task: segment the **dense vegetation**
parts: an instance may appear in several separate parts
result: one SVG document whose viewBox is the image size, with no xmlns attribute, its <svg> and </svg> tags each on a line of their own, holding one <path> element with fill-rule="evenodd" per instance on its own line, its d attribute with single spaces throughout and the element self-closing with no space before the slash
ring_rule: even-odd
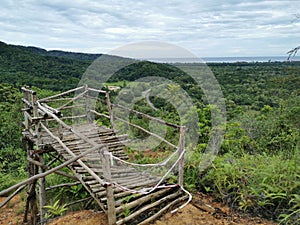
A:
<svg viewBox="0 0 300 225">
<path fill-rule="evenodd" d="M 119 71 L 111 78 L 110 82 L 118 82 L 124 87 L 128 82 L 144 76 L 160 76 L 165 77 L 179 84 L 192 98 L 196 106 L 199 119 L 199 142 L 197 147 L 189 157 L 186 164 L 185 177 L 187 187 L 202 191 L 213 193 L 219 200 L 227 203 L 236 208 L 274 219 L 286 224 L 300 223 L 300 187 L 299 144 L 300 136 L 299 132 L 300 122 L 300 62 L 244 63 L 221 63 L 209 65 L 219 82 L 226 98 L 228 123 L 222 147 L 212 166 L 202 173 L 199 173 L 198 166 L 208 139 L 211 125 L 210 116 L 210 106 L 201 98 L 202 94 L 190 77 L 173 66 L 144 62 L 140 62 L 129 66 Z M 0 42 L 0 190 L 16 182 L 15 178 L 21 179 L 26 176 L 26 154 L 21 141 L 22 121 L 21 109 L 22 105 L 20 100 L 22 96 L 19 89 L 22 85 L 30 85 L 38 87 L 41 95 L 49 95 L 56 91 L 61 91 L 75 87 L 86 69 L 98 55 L 68 53 L 56 51 L 48 52 L 42 49 L 30 47 L 12 46 Z M 138 109 L 173 122 L 178 120 L 178 116 L 172 107 L 160 99 L 150 99 L 161 111 L 157 115 L 142 103 L 136 107 Z M 77 194 L 80 190 L 64 189 L 68 192 Z M 51 175 L 49 182 L 55 182 L 57 178 Z M 136 93 L 127 93 L 132 96 Z"/>
</svg>

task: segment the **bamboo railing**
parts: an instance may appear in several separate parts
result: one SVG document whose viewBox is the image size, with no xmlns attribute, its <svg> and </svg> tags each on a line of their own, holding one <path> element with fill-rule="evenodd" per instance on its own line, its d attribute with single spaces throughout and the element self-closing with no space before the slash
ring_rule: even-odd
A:
<svg viewBox="0 0 300 225">
<path fill-rule="evenodd" d="M 167 144 L 172 148 L 177 149 L 178 159 L 176 165 L 178 169 L 178 185 L 183 187 L 184 168 L 185 134 L 186 130 L 184 126 L 176 125 L 118 104 L 111 103 L 109 91 L 98 90 L 87 86 L 82 86 L 77 88 L 55 95 L 40 99 L 37 98 L 36 92 L 26 87 L 21 88 L 24 94 L 23 100 L 24 128 L 23 136 L 27 138 L 28 179 L 5 190 L 0 192 L 0 196 L 17 189 L 14 193 L 9 196 L 6 201 L 0 204 L 0 208 L 4 205 L 15 195 L 28 185 L 27 194 L 27 198 L 23 223 L 27 222 L 28 213 L 31 213 L 31 224 L 45 224 L 45 218 L 46 192 L 45 177 L 53 172 L 73 179 L 77 182 L 66 184 L 62 184 L 52 188 L 57 188 L 70 185 L 74 185 L 80 182 L 84 185 L 98 204 L 108 215 L 109 224 L 120 224 L 124 223 L 142 211 L 140 210 L 129 216 L 117 222 L 116 219 L 116 213 L 120 213 L 123 209 L 116 205 L 114 188 L 123 186 L 114 181 L 113 173 L 114 173 L 111 162 L 113 153 L 108 152 L 109 144 L 99 144 L 72 126 L 72 120 L 84 121 L 92 124 L 94 116 L 109 120 L 112 131 L 116 132 L 115 121 L 120 121 L 140 130 Z M 164 138 L 138 125 L 125 120 L 115 115 L 113 108 L 118 108 L 155 122 L 172 128 L 178 130 L 180 137 L 177 145 L 172 143 Z M 81 175 L 76 175 L 76 171 L 71 168 L 74 173 L 74 176 L 59 170 L 74 164 L 75 161 L 83 171 L 104 188 L 106 192 L 107 206 L 100 200 L 86 184 Z M 68 132 L 76 137 L 82 144 L 90 146 L 88 150 L 77 154 L 64 143 L 63 138 L 65 132 Z M 61 149 L 69 156 L 55 168 L 51 165 L 60 159 L 60 153 L 52 159 L 49 163 L 45 164 L 44 154 L 52 153 L 45 147 L 50 144 L 55 144 L 56 148 Z M 89 154 L 97 154 L 103 167 L 101 177 L 82 160 Z M 96 111 L 95 107 L 91 107 L 90 101 L 99 101 L 106 104 L 107 111 L 103 112 Z M 158 205 L 160 201 L 158 201 L 142 209 L 145 210 L 154 206 Z M 158 196 L 160 191 L 144 198 L 146 199 Z M 131 203 L 133 208 L 136 204 L 140 204 L 141 200 Z M 167 201 L 170 197 L 166 197 L 161 201 Z M 127 180 L 119 176 L 118 180 Z M 114 156 L 114 159 L 124 160 Z M 36 187 L 39 187 L 38 193 L 36 193 Z M 35 203 L 37 198 L 39 203 Z M 167 205 L 170 207 L 174 203 Z"/>
</svg>

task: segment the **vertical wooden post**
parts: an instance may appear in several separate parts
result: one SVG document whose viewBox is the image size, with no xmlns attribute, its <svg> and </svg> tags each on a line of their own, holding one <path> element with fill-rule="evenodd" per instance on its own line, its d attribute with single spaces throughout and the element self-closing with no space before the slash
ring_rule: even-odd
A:
<svg viewBox="0 0 300 225">
<path fill-rule="evenodd" d="M 115 131 L 114 117 L 113 115 L 112 106 L 111 104 L 109 92 L 106 92 L 106 101 L 110 117 L 110 121 L 112 129 Z"/>
<path fill-rule="evenodd" d="M 29 124 L 29 120 L 26 113 L 25 114 L 25 110 L 29 107 L 24 101 L 24 120 L 25 130 L 28 130 L 30 126 Z M 24 91 L 24 99 L 29 102 L 29 98 L 28 94 L 30 94 L 26 91 Z"/>
<path fill-rule="evenodd" d="M 40 220 L 40 224 L 42 225 L 46 224 L 45 219 L 46 209 L 44 207 L 46 204 L 46 178 L 44 177 L 39 179 L 39 202 Z M 39 156 L 39 160 L 43 165 L 45 164 L 43 156 L 43 154 L 40 154 Z M 42 173 L 46 171 L 41 167 L 39 167 L 39 173 Z"/>
<path fill-rule="evenodd" d="M 90 111 L 89 99 L 89 95 L 88 92 L 86 92 L 85 97 L 85 107 L 86 115 L 88 123 L 92 123 L 93 122 L 92 119 Z M 88 85 L 85 85 L 85 91 L 88 91 Z"/>
<path fill-rule="evenodd" d="M 30 208 L 31 218 L 31 224 L 36 225 L 37 225 L 37 212 L 36 195 L 36 191 L 35 189 L 36 185 L 36 181 L 31 182 L 28 187 L 26 194 L 27 193 L 26 203 L 24 215 L 23 219 L 23 223 L 27 223 L 28 221 L 28 214 Z M 29 162 L 28 163 L 28 169 L 27 167 L 28 172 L 28 176 L 29 178 L 37 174 L 37 167 L 33 164 Z M 27 140 L 26 146 L 27 150 L 27 156 L 31 158 L 32 156 L 30 152 L 33 148 L 33 144 L 31 141 Z"/>
<path fill-rule="evenodd" d="M 184 154 L 180 160 L 179 159 L 178 166 L 178 184 L 181 186 L 183 186 L 184 180 Z M 184 150 L 185 148 L 185 132 L 186 128 L 183 126 L 180 127 L 180 133 L 179 144 L 178 148 L 179 147 L 178 155 L 180 156 Z"/>
<path fill-rule="evenodd" d="M 113 225 L 116 224 L 116 214 L 115 203 L 113 186 L 109 184 L 106 186 L 107 202 L 107 212 L 109 225 Z M 106 180 L 106 182 L 111 183 L 111 170 L 110 166 L 111 160 L 109 155 L 107 151 L 101 151 L 100 153 L 103 165 L 103 173 L 104 177 Z"/>
<path fill-rule="evenodd" d="M 39 202 L 40 222 L 41 225 L 45 224 L 45 214 L 46 210 L 44 208 L 46 201 L 46 190 L 45 192 L 46 186 L 46 182 L 45 177 L 41 178 L 40 177 L 39 184 L 39 193 L 38 191 L 39 197 L 38 195 Z M 38 150 L 39 148 L 41 143 L 40 126 L 40 121 L 36 120 L 38 121 L 35 121 L 35 132 L 37 136 L 36 142 L 35 144 Z M 33 115 L 36 119 L 38 117 L 38 113 L 37 98 L 36 93 L 32 93 L 33 114 Z M 45 161 L 44 163 L 43 153 L 41 153 L 40 155 L 39 153 L 38 159 L 40 162 L 40 163 L 44 165 Z M 45 170 L 41 167 L 39 167 L 38 172 L 39 173 L 43 173 L 44 171 Z"/>
</svg>

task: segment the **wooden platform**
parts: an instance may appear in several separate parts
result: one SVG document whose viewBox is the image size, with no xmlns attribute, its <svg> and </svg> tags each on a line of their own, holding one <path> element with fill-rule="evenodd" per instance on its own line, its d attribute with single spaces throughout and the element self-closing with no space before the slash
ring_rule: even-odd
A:
<svg viewBox="0 0 300 225">
<path fill-rule="evenodd" d="M 41 100 L 37 99 L 34 91 L 24 88 L 24 116 L 25 116 L 23 137 L 28 143 L 29 176 L 38 176 L 35 166 L 39 166 L 41 171 L 50 170 L 49 166 L 44 164 L 43 154 L 55 152 L 52 163 L 60 159 L 63 166 L 64 162 L 73 173 L 74 178 L 80 182 L 99 206 L 108 216 L 109 224 L 145 224 L 154 220 L 170 209 L 177 206 L 189 197 L 181 188 L 183 180 L 183 153 L 178 161 L 179 171 L 178 184 L 170 184 L 148 171 L 127 164 L 126 143 L 130 142 L 127 135 L 118 135 L 113 128 L 113 116 L 109 99 L 109 93 L 98 90 L 85 88 L 73 89 L 85 91 L 74 98 L 64 97 L 72 92 L 71 91 Z M 110 119 L 112 128 L 100 126 L 90 120 L 89 114 L 95 110 L 89 110 L 88 103 L 89 91 L 105 94 L 108 107 L 108 113 L 96 113 Z M 85 118 L 85 123 L 68 125 L 60 118 L 63 114 L 61 110 L 73 108 L 69 104 L 81 97 L 85 102 L 78 107 L 85 106 L 86 114 L 79 118 Z M 42 206 L 45 205 L 45 181 L 42 177 L 39 191 L 40 219 L 42 225 L 45 212 Z M 54 108 L 46 104 L 49 100 L 62 102 L 61 106 Z M 178 148 L 182 152 L 184 148 L 184 135 L 181 134 Z M 28 194 L 34 194 L 35 184 L 31 182 Z M 29 197 L 27 199 L 32 209 L 36 203 Z M 160 186 L 153 189 L 160 180 Z M 154 118 L 158 122 L 168 124 Z M 174 127 L 182 129 L 176 125 L 171 125 Z M 148 120 L 151 116 L 145 115 Z M 50 120 L 52 125 L 47 124 Z M 141 117 L 142 113 L 137 112 Z M 134 124 L 135 128 L 140 127 Z M 37 149 L 33 150 L 35 145 Z"/>
</svg>

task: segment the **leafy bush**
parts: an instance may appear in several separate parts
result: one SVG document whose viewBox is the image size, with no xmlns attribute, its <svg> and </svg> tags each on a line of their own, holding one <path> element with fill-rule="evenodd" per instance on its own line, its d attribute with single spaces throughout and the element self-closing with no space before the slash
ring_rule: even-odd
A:
<svg viewBox="0 0 300 225">
<path fill-rule="evenodd" d="M 296 219 L 291 215 L 296 210 L 299 216 L 299 205 L 300 183 L 299 176 L 300 166 L 298 162 L 297 150 L 293 157 L 287 159 L 283 154 L 270 156 L 264 154 L 260 155 L 253 155 L 245 154 L 241 157 L 237 158 L 232 154 L 226 154 L 217 158 L 214 162 L 214 167 L 207 172 L 206 176 L 202 178 L 201 183 L 203 189 L 214 191 L 219 199 L 236 207 L 242 210 L 265 216 L 272 219 L 284 218 L 286 222 Z"/>
</svg>

